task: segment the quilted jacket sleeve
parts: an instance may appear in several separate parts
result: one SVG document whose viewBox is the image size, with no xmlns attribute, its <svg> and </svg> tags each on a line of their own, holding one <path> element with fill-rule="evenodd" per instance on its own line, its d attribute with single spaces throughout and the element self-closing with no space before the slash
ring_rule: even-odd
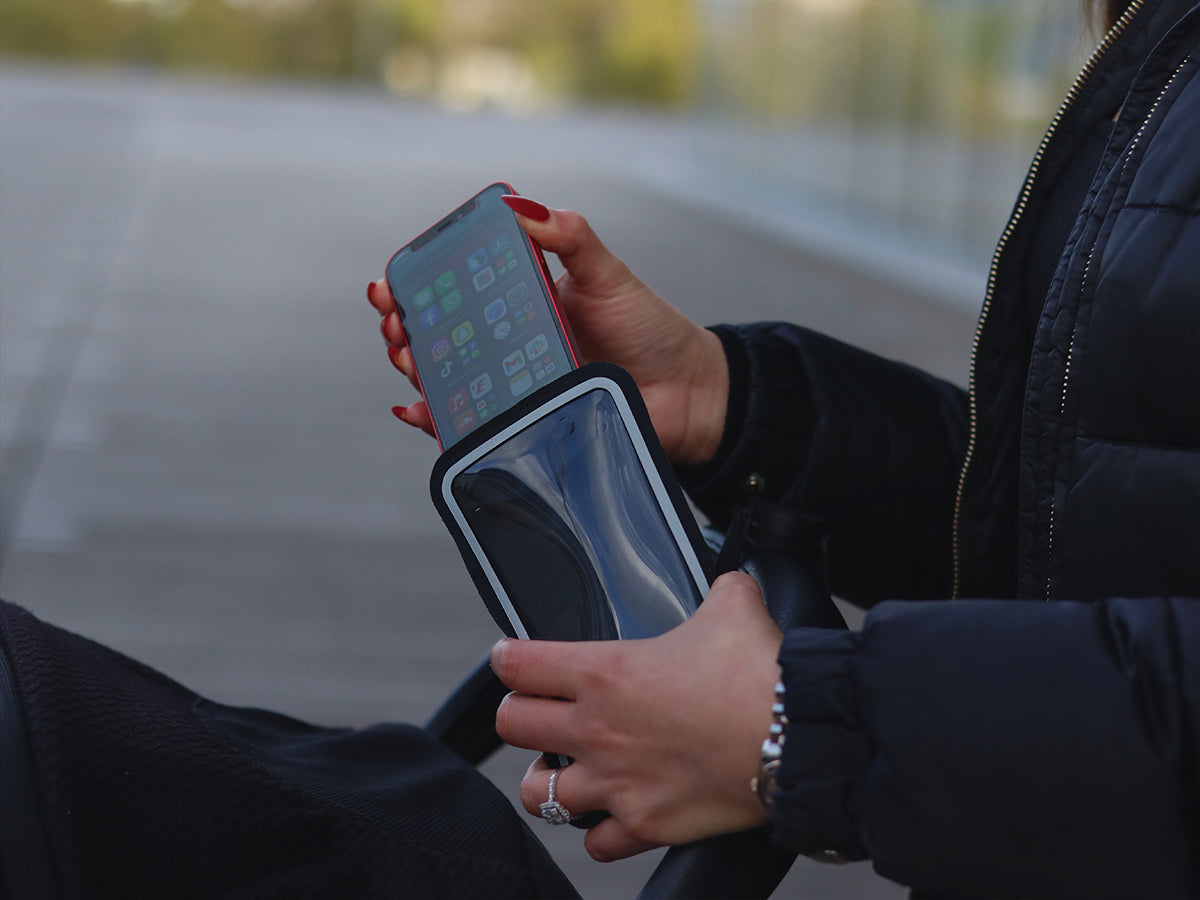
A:
<svg viewBox="0 0 1200 900">
<path fill-rule="evenodd" d="M 966 447 L 967 396 L 957 387 L 906 365 L 884 359 L 804 328 L 780 322 L 714 328 L 724 344 L 731 374 L 731 394 L 724 438 L 715 459 L 701 470 L 680 472 L 683 484 L 702 511 L 719 526 L 723 524 L 752 472 L 764 479 L 766 494 L 823 518 L 830 531 L 831 582 L 835 593 L 865 607 L 881 599 L 948 596 L 950 588 L 950 537 L 958 469 Z"/>
<path fill-rule="evenodd" d="M 781 653 L 790 719 L 774 819 L 781 839 L 800 852 L 832 848 L 859 858 L 869 855 L 879 873 L 935 897 L 1109 898 L 1154 897 L 1163 900 L 1200 895 L 1200 600 L 1111 600 L 1097 603 L 976 601 L 883 603 L 870 612 L 861 634 L 799 629 L 787 633 Z"/>
</svg>

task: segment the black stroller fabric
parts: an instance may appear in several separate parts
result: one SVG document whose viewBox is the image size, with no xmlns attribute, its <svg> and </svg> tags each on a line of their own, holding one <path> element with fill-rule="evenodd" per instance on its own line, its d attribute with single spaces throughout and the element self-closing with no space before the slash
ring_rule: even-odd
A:
<svg viewBox="0 0 1200 900">
<path fill-rule="evenodd" d="M 47 624 L 16 606 L 0 601 L 0 683 L 0 752 L 4 795 L 0 800 L 0 858 L 9 890 L 66 898 L 501 897 L 576 896 L 573 889 L 503 795 L 479 773 L 421 729 L 406 725 L 380 725 L 360 730 L 321 728 L 267 711 L 226 707 L 208 701 L 151 669 L 93 642 Z"/>
</svg>

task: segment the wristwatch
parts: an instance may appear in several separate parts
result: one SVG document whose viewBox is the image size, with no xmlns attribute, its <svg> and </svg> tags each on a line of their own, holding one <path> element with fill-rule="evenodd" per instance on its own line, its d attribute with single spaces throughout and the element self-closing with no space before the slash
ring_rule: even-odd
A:
<svg viewBox="0 0 1200 900">
<path fill-rule="evenodd" d="M 772 812 L 774 807 L 774 796 L 779 789 L 777 774 L 780 767 L 788 722 L 785 710 L 785 687 L 781 679 L 775 686 L 775 697 L 772 706 L 772 721 L 768 736 L 763 742 L 759 770 L 757 776 L 751 779 L 750 786 L 768 812 Z M 844 864 L 853 860 L 836 850 L 817 850 L 803 854 L 815 861 L 828 864 Z"/>
</svg>

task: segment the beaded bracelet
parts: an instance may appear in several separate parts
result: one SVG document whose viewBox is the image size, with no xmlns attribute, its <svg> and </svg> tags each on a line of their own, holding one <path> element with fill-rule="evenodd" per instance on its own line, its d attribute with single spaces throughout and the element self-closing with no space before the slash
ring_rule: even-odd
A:
<svg viewBox="0 0 1200 900">
<path fill-rule="evenodd" d="M 762 743 L 760 765 L 758 775 L 750 780 L 750 788 L 757 796 L 766 809 L 771 810 L 774 802 L 773 793 L 778 790 L 777 771 L 780 766 L 788 721 L 785 712 L 785 687 L 781 680 L 776 683 L 774 690 L 775 697 L 772 707 L 772 720 L 768 736 Z"/>
</svg>

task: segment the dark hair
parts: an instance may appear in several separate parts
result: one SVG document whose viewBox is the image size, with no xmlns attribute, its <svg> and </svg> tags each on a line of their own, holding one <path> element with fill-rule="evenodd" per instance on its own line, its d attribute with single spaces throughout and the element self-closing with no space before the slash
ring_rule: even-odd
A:
<svg viewBox="0 0 1200 900">
<path fill-rule="evenodd" d="M 1084 0 L 1085 9 L 1089 22 L 1094 26 L 1101 28 L 1106 31 L 1114 25 L 1130 4 L 1132 0 Z"/>
</svg>

